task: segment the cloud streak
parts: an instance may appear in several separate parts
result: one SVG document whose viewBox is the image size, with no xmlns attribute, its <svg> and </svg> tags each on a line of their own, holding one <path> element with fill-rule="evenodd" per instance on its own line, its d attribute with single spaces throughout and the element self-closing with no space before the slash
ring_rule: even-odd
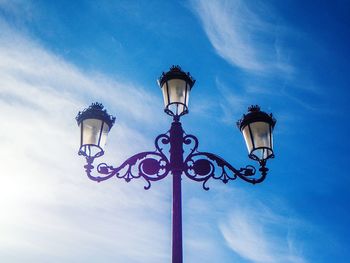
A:
<svg viewBox="0 0 350 263">
<path fill-rule="evenodd" d="M 228 89 L 222 89 L 223 85 L 217 82 L 217 86 L 220 92 L 224 94 L 223 98 L 235 96 L 234 100 L 229 101 L 229 105 L 240 108 L 247 98 L 252 102 L 252 96 L 259 101 L 282 100 L 289 104 L 300 106 L 309 111 L 316 113 L 328 114 L 329 111 L 324 110 L 325 96 L 322 84 L 318 83 L 312 75 L 309 69 L 305 68 L 304 58 L 308 55 L 301 50 L 295 50 L 295 43 L 305 46 L 306 51 L 313 42 L 300 32 L 287 25 L 272 6 L 265 2 L 234 0 L 207 1 L 203 0 L 191 0 L 191 8 L 198 18 L 204 31 L 216 53 L 227 62 L 237 69 L 235 84 L 244 88 L 240 92 L 243 96 L 238 96 Z M 227 124 L 232 112 L 223 106 L 223 118 Z M 297 42 L 302 40 L 302 44 Z"/>
<path fill-rule="evenodd" d="M 199 18 L 206 34 L 217 53 L 231 64 L 241 69 L 257 73 L 262 72 L 268 72 L 278 70 L 291 70 L 290 64 L 284 63 L 282 53 L 277 44 L 275 34 L 277 29 L 275 25 L 263 18 L 268 14 L 271 19 L 272 16 L 265 6 L 254 5 L 256 10 L 252 10 L 247 1 L 233 0 L 235 1 L 216 1 L 192 0 L 193 10 Z"/>
<path fill-rule="evenodd" d="M 121 120 L 137 121 L 142 124 L 151 124 L 156 127 L 162 123 L 154 124 L 158 104 L 153 96 L 128 81 L 120 82 L 94 72 L 85 72 L 44 48 L 37 42 L 19 33 L 4 22 L 0 20 L 0 111 L 2 115 L 0 134 L 1 148 L 0 157 L 2 165 L 0 192 L 0 206 L 2 210 L 0 218 L 0 252 L 2 259 L 7 262 L 42 262 L 49 258 L 51 262 L 95 262 L 98 254 L 100 261 L 139 262 L 163 262 L 169 259 L 170 242 L 169 229 L 170 202 L 163 194 L 168 182 L 160 183 L 150 191 L 143 191 L 143 182 L 134 182 L 127 186 L 122 181 L 116 182 L 112 179 L 108 182 L 97 184 L 88 180 L 83 171 L 84 161 L 77 156 L 79 134 L 74 118 L 78 111 L 87 106 L 93 98 L 106 104 L 111 113 L 118 113 L 117 125 L 110 135 L 117 138 L 109 141 L 108 155 L 116 156 L 115 165 L 119 163 L 128 155 L 149 146 L 147 137 L 138 130 L 127 124 Z"/>
<path fill-rule="evenodd" d="M 227 245 L 241 257 L 256 263 L 305 263 L 307 262 L 300 252 L 295 248 L 293 239 L 290 233 L 291 229 L 295 228 L 301 224 L 289 217 L 277 214 L 266 208 L 261 205 L 256 206 L 254 210 L 238 208 L 228 216 L 228 219 L 220 223 L 220 229 Z"/>
</svg>

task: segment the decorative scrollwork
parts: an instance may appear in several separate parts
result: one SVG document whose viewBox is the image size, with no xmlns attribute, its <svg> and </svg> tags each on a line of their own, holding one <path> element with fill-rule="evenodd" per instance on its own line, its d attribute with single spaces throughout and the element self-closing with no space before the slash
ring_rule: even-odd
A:
<svg viewBox="0 0 350 263">
<path fill-rule="evenodd" d="M 261 167 L 259 170 L 261 172 L 261 176 L 257 178 L 253 177 L 256 173 L 256 169 L 251 165 L 247 165 L 246 167 L 238 169 L 235 168 L 230 164 L 222 158 L 214 154 L 206 152 L 198 152 L 198 140 L 195 136 L 191 135 L 186 135 L 184 138 L 184 145 L 191 145 L 189 153 L 184 162 L 184 172 L 189 179 L 199 182 L 203 182 L 203 187 L 205 190 L 209 190 L 209 188 L 206 184 L 209 179 L 211 178 L 219 180 L 226 184 L 229 180 L 236 180 L 237 176 L 247 182 L 254 184 L 262 182 L 265 178 L 268 170 L 265 166 L 265 163 L 260 163 Z"/>
<path fill-rule="evenodd" d="M 170 148 L 170 136 L 166 134 L 161 134 L 155 140 L 155 151 L 142 152 L 134 155 L 127 159 L 123 164 L 116 168 L 105 163 L 101 163 L 97 165 L 98 176 L 92 175 L 93 165 L 94 159 L 103 155 L 103 150 L 97 151 L 97 154 L 91 152 L 89 145 L 78 153 L 84 155 L 87 161 L 85 167 L 87 175 L 90 179 L 99 182 L 106 180 L 114 176 L 129 182 L 133 179 L 143 177 L 147 184 L 144 188 L 147 190 L 151 187 L 151 182 L 160 180 L 166 177 L 172 169 L 169 161 L 164 152 L 164 147 Z M 203 183 L 203 188 L 208 191 L 207 181 L 211 178 L 221 181 L 226 184 L 231 180 L 235 180 L 239 178 L 247 182 L 254 184 L 262 182 L 265 178 L 268 170 L 266 167 L 266 160 L 259 161 L 260 167 L 260 176 L 256 176 L 256 168 L 249 164 L 243 168 L 237 169 L 220 157 L 211 153 L 198 151 L 198 139 L 192 135 L 186 135 L 181 139 L 187 155 L 183 163 L 182 169 L 186 176 L 192 180 Z"/>
<path fill-rule="evenodd" d="M 161 134 L 156 138 L 155 143 L 156 150 L 154 151 L 142 152 L 134 155 L 127 159 L 123 164 L 116 168 L 105 163 L 100 163 L 97 167 L 98 176 L 91 175 L 92 169 L 95 167 L 92 165 L 94 158 L 87 157 L 87 165 L 84 166 L 87 174 L 90 179 L 99 182 L 106 180 L 114 176 L 118 178 L 123 179 L 127 182 L 129 182 L 133 179 L 142 177 L 146 180 L 147 184 L 144 188 L 147 190 L 151 187 L 151 181 L 157 181 L 162 179 L 167 176 L 170 170 L 170 167 L 168 159 L 163 152 L 163 146 L 169 144 L 169 136 L 165 134 Z"/>
</svg>

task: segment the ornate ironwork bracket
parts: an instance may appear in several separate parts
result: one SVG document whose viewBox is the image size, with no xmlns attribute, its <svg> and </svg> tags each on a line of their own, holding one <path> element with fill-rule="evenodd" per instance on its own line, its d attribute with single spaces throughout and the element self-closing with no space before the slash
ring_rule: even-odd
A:
<svg viewBox="0 0 350 263">
<path fill-rule="evenodd" d="M 96 154 L 92 155 L 91 146 L 87 145 L 79 151 L 79 154 L 86 157 L 87 163 L 84 167 L 87 175 L 91 180 L 99 182 L 106 180 L 114 176 L 127 182 L 137 178 L 143 178 L 147 183 L 144 187 L 147 191 L 151 186 L 151 182 L 160 180 L 166 177 L 172 169 L 170 161 L 164 153 L 163 147 L 170 144 L 170 136 L 166 134 L 161 134 L 155 140 L 155 151 L 149 151 L 136 154 L 127 159 L 123 164 L 116 168 L 105 163 L 101 163 L 97 165 L 97 176 L 91 174 L 94 168 L 93 163 L 94 159 L 103 155 L 103 150 L 99 148 Z M 208 190 L 207 181 L 212 178 L 221 181 L 226 184 L 231 180 L 235 180 L 239 178 L 247 182 L 254 184 L 262 182 L 266 177 L 268 169 L 266 166 L 266 161 L 260 161 L 260 175 L 256 177 L 256 168 L 250 164 L 243 168 L 237 169 L 222 158 L 214 154 L 207 152 L 202 152 L 198 151 L 198 139 L 192 135 L 185 135 L 182 139 L 182 144 L 190 147 L 188 156 L 184 160 L 182 167 L 183 172 L 189 179 L 203 183 L 203 189 Z"/>
<path fill-rule="evenodd" d="M 86 170 L 87 175 L 91 180 L 99 182 L 106 180 L 114 176 L 120 179 L 124 179 L 127 183 L 133 179 L 138 178 L 144 178 L 147 184 L 143 187 L 147 190 L 151 187 L 151 182 L 160 180 L 166 177 L 170 170 L 169 160 L 163 152 L 163 147 L 160 145 L 166 145 L 170 142 L 168 134 L 160 134 L 155 140 L 156 151 L 152 151 L 142 152 L 134 155 L 127 159 L 123 164 L 116 168 L 105 163 L 101 163 L 97 165 L 98 176 L 92 175 L 92 171 L 94 167 L 93 164 L 94 159 L 103 155 L 103 153 L 98 156 L 91 157 L 82 151 L 79 152 L 80 155 L 84 155 L 86 157 L 87 163 L 84 167 Z"/>
<path fill-rule="evenodd" d="M 238 169 L 235 168 L 230 164 L 222 158 L 214 154 L 206 152 L 198 152 L 198 140 L 195 136 L 191 135 L 186 135 L 183 140 L 184 145 L 193 145 L 190 150 L 189 154 L 186 158 L 184 162 L 184 172 L 189 179 L 199 182 L 203 182 L 203 189 L 208 190 L 210 189 L 206 185 L 207 181 L 211 178 L 221 181 L 226 184 L 231 180 L 235 180 L 238 178 L 242 179 L 247 182 L 254 184 L 262 182 L 266 178 L 267 170 L 269 169 L 265 167 L 266 161 L 260 162 L 260 166 L 261 166 L 259 170 L 261 173 L 259 177 L 256 177 L 256 168 L 251 165 L 247 165 L 246 167 Z"/>
</svg>

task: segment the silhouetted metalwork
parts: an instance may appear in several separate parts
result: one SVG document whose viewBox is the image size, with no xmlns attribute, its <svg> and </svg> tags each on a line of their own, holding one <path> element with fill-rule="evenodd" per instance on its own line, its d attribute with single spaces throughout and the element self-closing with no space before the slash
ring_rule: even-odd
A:
<svg viewBox="0 0 350 263">
<path fill-rule="evenodd" d="M 106 180 L 114 176 L 120 179 L 124 179 L 127 183 L 134 179 L 143 177 L 147 184 L 144 188 L 149 189 L 151 185 L 151 181 L 157 181 L 167 176 L 170 170 L 169 160 L 163 152 L 161 144 L 169 144 L 170 137 L 165 134 L 161 134 L 156 138 L 155 143 L 156 151 L 141 152 L 132 156 L 125 161 L 118 167 L 114 167 L 105 163 L 101 163 L 97 165 L 97 169 L 98 175 L 96 176 L 92 175 L 93 162 L 96 156 L 92 157 L 81 152 L 78 153 L 86 157 L 87 163 L 84 167 L 89 178 L 92 180 L 99 182 Z M 102 156 L 100 155 L 96 157 Z"/>
<path fill-rule="evenodd" d="M 130 157 L 117 167 L 103 163 L 98 164 L 94 170 L 94 160 L 105 154 L 103 149 L 107 134 L 115 122 L 115 118 L 108 114 L 103 108 L 102 104 L 94 103 L 87 109 L 79 113 L 76 119 L 81 129 L 81 142 L 79 154 L 85 157 L 87 162 L 85 166 L 87 176 L 93 181 L 100 182 L 115 177 L 129 182 L 134 179 L 143 178 L 147 184 L 143 187 L 147 190 L 151 187 L 151 182 L 159 181 L 171 174 L 173 178 L 173 204 L 172 263 L 182 263 L 182 220 L 181 197 L 181 175 L 185 174 L 191 180 L 201 182 L 204 189 L 209 190 L 207 183 L 210 179 L 220 180 L 225 184 L 238 178 L 252 184 L 261 183 L 266 177 L 268 170 L 266 163 L 267 159 L 274 157 L 272 146 L 272 131 L 275 125 L 276 121 L 272 116 L 261 111 L 259 106 L 251 106 L 248 112 L 237 124 L 245 138 L 250 158 L 259 163 L 259 174 L 254 166 L 248 165 L 242 168 L 235 168 L 221 157 L 216 154 L 198 151 L 199 141 L 194 135 L 185 134 L 179 118 L 188 112 L 188 94 L 195 81 L 188 73 L 183 72 L 179 66 L 173 66 L 169 72 L 162 74 L 159 84 L 163 90 L 165 112 L 174 118 L 169 131 L 156 137 L 155 142 L 155 150 L 138 153 Z M 180 95 L 176 98 L 175 93 Z"/>
<path fill-rule="evenodd" d="M 93 163 L 94 159 L 103 156 L 103 151 L 101 148 L 101 153 L 96 156 L 90 156 L 90 154 L 86 154 L 86 150 L 80 150 L 78 154 L 86 157 L 87 163 L 84 167 L 89 178 L 94 181 L 101 182 L 115 176 L 128 182 L 134 179 L 143 177 L 147 184 L 144 189 L 149 190 L 152 181 L 157 181 L 166 177 L 170 170 L 170 163 L 160 144 L 169 144 L 170 140 L 169 133 L 159 135 L 155 141 L 155 151 L 142 152 L 132 156 L 125 161 L 118 167 L 114 167 L 105 163 L 101 163 L 97 165 L 98 176 L 92 175 Z M 245 167 L 237 169 L 221 157 L 212 153 L 198 151 L 198 139 L 193 135 L 185 135 L 181 141 L 186 145 L 193 144 L 190 152 L 181 166 L 183 167 L 182 172 L 190 179 L 199 182 L 203 182 L 203 189 L 209 190 L 206 184 L 209 179 L 221 180 L 225 184 L 232 180 L 239 178 L 247 182 L 254 184 L 262 182 L 265 178 L 268 170 L 265 166 L 266 161 L 260 163 L 260 169 L 261 175 L 256 178 L 256 168 L 250 164 Z M 95 147 L 95 145 L 85 145 L 82 147 Z"/>
</svg>

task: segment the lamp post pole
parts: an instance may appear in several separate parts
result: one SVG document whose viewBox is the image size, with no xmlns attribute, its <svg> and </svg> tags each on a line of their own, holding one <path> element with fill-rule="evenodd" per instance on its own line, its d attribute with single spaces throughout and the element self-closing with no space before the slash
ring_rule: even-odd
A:
<svg viewBox="0 0 350 263">
<path fill-rule="evenodd" d="M 182 203 L 181 196 L 182 198 L 181 187 L 181 177 L 183 169 L 183 131 L 180 121 L 175 119 L 171 126 L 170 133 L 170 168 L 173 178 L 173 189 L 172 212 L 172 263 L 182 263 L 183 256 L 182 255 L 183 251 L 182 250 Z"/>
<path fill-rule="evenodd" d="M 99 182 L 115 177 L 129 182 L 133 179 L 142 178 L 146 181 L 146 191 L 151 187 L 151 182 L 162 180 L 170 174 L 172 175 L 173 187 L 172 212 L 172 263 L 183 263 L 182 224 L 181 176 L 184 175 L 191 180 L 201 182 L 204 190 L 210 190 L 206 183 L 210 179 L 220 180 L 225 184 L 238 178 L 252 184 L 261 183 L 266 177 L 268 170 L 266 166 L 266 161 L 274 156 L 272 145 L 272 132 L 276 122 L 272 115 L 261 111 L 258 105 L 249 107 L 248 112 L 237 124 L 245 139 L 249 154 L 249 158 L 258 162 L 260 175 L 257 175 L 255 166 L 249 165 L 238 169 L 216 154 L 198 151 L 199 141 L 194 135 L 185 134 L 180 121 L 180 117 L 188 113 L 188 101 L 189 93 L 195 81 L 189 74 L 182 71 L 180 67 L 174 65 L 168 73 L 163 73 L 159 81 L 163 93 L 165 105 L 164 111 L 173 118 L 170 130 L 166 133 L 158 135 L 155 140 L 155 151 L 140 152 L 130 157 L 117 167 L 102 163 L 98 164 L 95 170 L 93 164 L 95 159 L 101 157 L 104 153 L 104 146 L 108 133 L 114 124 L 115 118 L 107 113 L 102 104 L 94 103 L 88 108 L 78 114 L 76 119 L 81 131 L 80 148 L 78 154 L 86 158 L 87 163 L 84 167 L 88 178 L 94 181 Z M 169 148 L 169 155 L 164 152 L 164 148 Z"/>
</svg>

